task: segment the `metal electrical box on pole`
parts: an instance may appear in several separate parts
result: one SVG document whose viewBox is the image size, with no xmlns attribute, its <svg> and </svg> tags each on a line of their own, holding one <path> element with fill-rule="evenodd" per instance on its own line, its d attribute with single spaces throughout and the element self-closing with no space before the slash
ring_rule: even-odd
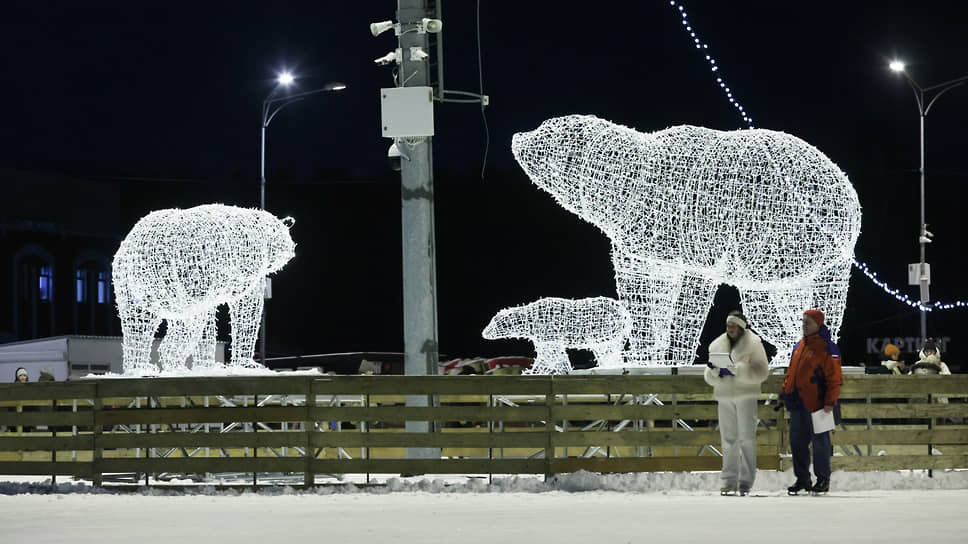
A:
<svg viewBox="0 0 968 544">
<path fill-rule="evenodd" d="M 397 79 L 399 87 L 381 90 L 382 134 L 393 138 L 401 157 L 401 198 L 404 347 L 406 375 L 437 375 L 438 362 L 434 201 L 431 138 L 433 134 L 433 92 L 429 86 L 427 28 L 424 21 L 435 16 L 428 8 L 427 0 L 398 0 L 397 23 L 398 47 L 394 55 L 398 68 Z M 407 458 L 440 458 L 439 448 L 408 448 Z M 406 421 L 406 432 L 424 433 L 432 431 L 430 421 Z M 433 402 L 429 396 L 408 395 L 405 402 L 407 407 L 427 407 Z"/>
</svg>

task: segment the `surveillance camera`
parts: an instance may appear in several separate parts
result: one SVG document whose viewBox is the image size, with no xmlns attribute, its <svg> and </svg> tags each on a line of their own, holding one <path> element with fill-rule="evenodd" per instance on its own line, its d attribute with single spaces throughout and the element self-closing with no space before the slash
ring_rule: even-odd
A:
<svg viewBox="0 0 968 544">
<path fill-rule="evenodd" d="M 425 32 L 430 33 L 437 33 L 441 32 L 442 28 L 442 21 L 438 19 L 423 18 L 421 21 L 421 25 Z"/>
<path fill-rule="evenodd" d="M 382 22 L 371 23 L 370 28 L 371 34 L 375 37 L 390 29 L 394 27 L 394 23 L 391 21 L 380 21 Z"/>
<path fill-rule="evenodd" d="M 374 63 L 383 66 L 389 64 L 393 62 L 399 62 L 400 58 L 400 50 L 398 49 L 388 53 L 382 57 L 374 59 Z"/>
<path fill-rule="evenodd" d="M 420 47 L 410 47 L 410 61 L 421 61 L 425 60 L 430 56 Z"/>
<path fill-rule="evenodd" d="M 402 154 L 399 148 L 395 142 L 388 148 L 387 155 L 391 170 L 396 171 L 401 171 L 401 160 Z"/>
</svg>

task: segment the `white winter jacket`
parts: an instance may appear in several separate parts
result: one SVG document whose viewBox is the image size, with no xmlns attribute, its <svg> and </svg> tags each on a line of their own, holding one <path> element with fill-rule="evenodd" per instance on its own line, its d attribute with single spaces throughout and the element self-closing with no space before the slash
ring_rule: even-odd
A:
<svg viewBox="0 0 968 544">
<path fill-rule="evenodd" d="M 728 376 L 720 377 L 720 368 L 706 368 L 704 375 L 705 381 L 714 387 L 714 398 L 719 399 L 733 399 L 747 397 L 758 397 L 761 391 L 760 384 L 767 379 L 769 372 L 768 361 L 761 339 L 749 330 L 745 330 L 743 334 L 730 350 L 730 340 L 725 332 L 710 343 L 709 351 L 722 353 L 729 352 L 733 363 L 727 368 L 734 376 Z"/>
</svg>

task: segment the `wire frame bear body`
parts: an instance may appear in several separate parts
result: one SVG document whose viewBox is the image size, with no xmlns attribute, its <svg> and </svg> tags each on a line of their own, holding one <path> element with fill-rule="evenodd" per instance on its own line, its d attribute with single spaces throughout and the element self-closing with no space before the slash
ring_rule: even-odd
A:
<svg viewBox="0 0 968 544">
<path fill-rule="evenodd" d="M 222 304 L 228 304 L 232 334 L 232 352 L 229 367 L 261 367 L 253 358 L 263 307 L 266 275 L 280 270 L 294 255 L 294 244 L 289 233 L 290 224 L 264 211 L 214 204 L 185 209 L 168 209 L 151 212 L 136 224 L 122 242 L 114 258 L 112 271 L 123 334 L 123 366 L 125 375 L 154 375 L 160 372 L 149 360 L 154 335 L 163 320 L 167 321 L 167 332 L 159 348 L 161 371 L 184 370 L 191 355 L 194 370 L 215 368 L 216 310 Z"/>
<path fill-rule="evenodd" d="M 568 348 L 586 349 L 592 351 L 599 366 L 613 368 L 621 367 L 623 363 L 622 350 L 631 330 L 631 321 L 624 304 L 613 299 L 598 297 L 574 300 L 550 297 L 521 306 L 502 309 L 491 320 L 482 333 L 485 339 L 514 338 L 528 339 L 534 344 L 536 355 L 533 365 L 526 373 L 541 374 L 568 374 L 571 367 L 567 352 Z"/>
<path fill-rule="evenodd" d="M 633 326 L 625 362 L 639 366 L 686 365 L 693 363 L 699 338 L 718 285 L 725 283 L 738 287 L 744 311 L 763 338 L 779 349 L 773 363 L 786 363 L 793 347 L 801 336 L 800 316 L 809 307 L 822 309 L 835 339 L 843 316 L 853 249 L 860 231 L 861 211 L 856 193 L 845 174 L 817 149 L 792 135 L 760 129 L 724 132 L 693 126 L 679 126 L 646 134 L 590 116 L 552 118 L 533 131 L 514 135 L 511 148 L 517 160 L 535 184 L 552 195 L 565 208 L 600 228 L 610 238 L 618 295 L 630 310 Z"/>
</svg>

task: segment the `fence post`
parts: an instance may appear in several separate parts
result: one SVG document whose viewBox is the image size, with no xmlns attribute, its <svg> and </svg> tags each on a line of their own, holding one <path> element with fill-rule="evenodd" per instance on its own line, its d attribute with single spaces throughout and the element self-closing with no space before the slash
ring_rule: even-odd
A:
<svg viewBox="0 0 968 544">
<path fill-rule="evenodd" d="M 555 428 L 554 420 L 552 418 L 555 399 L 554 375 L 547 376 L 548 386 L 545 397 L 546 413 L 545 431 L 546 435 L 545 446 L 545 482 L 552 476 L 552 465 L 555 454 L 553 435 Z"/>
<path fill-rule="evenodd" d="M 100 446 L 103 426 L 101 419 L 103 408 L 103 400 L 101 396 L 99 383 L 95 381 L 95 394 L 92 418 L 93 422 L 92 449 L 92 458 L 91 467 L 93 483 L 94 487 L 102 487 L 103 483 L 103 477 L 101 471 L 101 461 L 103 454 L 103 450 Z"/>
<path fill-rule="evenodd" d="M 315 423 L 312 419 L 312 411 L 316 405 L 316 397 L 314 385 L 314 380 L 311 378 L 307 380 L 307 389 L 305 397 L 306 416 L 303 424 L 305 435 L 305 457 L 304 486 L 307 490 L 314 485 L 315 477 L 313 466 L 315 455 L 313 450 L 312 437 L 314 431 Z"/>
</svg>

